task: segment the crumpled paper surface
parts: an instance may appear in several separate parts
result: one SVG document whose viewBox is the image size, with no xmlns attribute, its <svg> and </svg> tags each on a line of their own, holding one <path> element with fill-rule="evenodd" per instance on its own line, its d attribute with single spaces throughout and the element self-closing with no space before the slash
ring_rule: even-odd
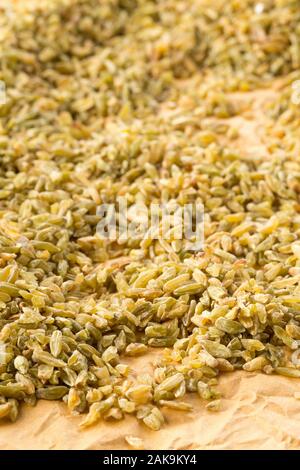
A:
<svg viewBox="0 0 300 470">
<path fill-rule="evenodd" d="M 15 424 L 4 422 L 0 424 L 0 449 L 51 449 L 55 450 L 70 449 L 88 449 L 92 450 L 109 449 L 131 449 L 125 440 L 126 436 L 142 437 L 146 450 L 156 449 L 228 449 L 274 449 L 279 450 L 300 449 L 300 402 L 293 397 L 294 392 L 299 390 L 299 381 L 282 377 L 242 372 L 234 372 L 221 376 L 220 389 L 223 393 L 222 408 L 220 412 L 210 412 L 205 409 L 205 403 L 196 396 L 190 396 L 187 401 L 194 404 L 194 410 L 188 413 L 163 409 L 166 419 L 166 425 L 158 432 L 150 431 L 132 417 L 115 423 L 101 422 L 86 430 L 80 430 L 78 426 L 82 417 L 70 416 L 64 403 L 41 401 L 35 407 L 23 406 L 20 418 Z"/>
<path fill-rule="evenodd" d="M 146 450 L 170 449 L 225 449 L 229 450 L 246 449 L 300 449 L 300 401 L 294 398 L 294 392 L 299 391 L 299 380 L 274 375 L 268 376 L 262 374 L 236 371 L 232 373 L 223 374 L 220 378 L 219 390 L 223 393 L 221 411 L 211 412 L 205 409 L 207 403 L 194 394 L 190 394 L 183 399 L 194 405 L 191 412 L 172 411 L 166 408 L 162 409 L 167 422 L 159 432 L 149 430 L 134 417 L 128 416 L 124 420 L 116 422 L 101 421 L 92 427 L 82 430 L 78 428 L 83 416 L 71 416 L 63 402 L 39 401 L 35 407 L 22 405 L 20 418 L 14 423 L 4 421 L 0 422 L 0 449 L 20 450 L 25 449 L 64 450 L 84 450 L 132 449 L 125 440 L 126 435 L 142 438 Z M 136 374 L 150 372 L 160 351 L 156 350 L 147 355 L 128 361 L 132 366 Z"/>
</svg>

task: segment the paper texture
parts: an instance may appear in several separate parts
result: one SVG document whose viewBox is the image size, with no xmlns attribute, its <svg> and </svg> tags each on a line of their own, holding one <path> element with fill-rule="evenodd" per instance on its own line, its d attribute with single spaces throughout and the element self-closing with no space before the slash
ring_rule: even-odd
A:
<svg viewBox="0 0 300 470">
<path fill-rule="evenodd" d="M 194 405 L 194 410 L 188 413 L 163 409 L 167 421 L 162 430 L 156 432 L 148 430 L 133 417 L 114 423 L 100 422 L 87 430 L 80 430 L 78 426 L 82 418 L 71 416 L 63 403 L 41 401 L 33 408 L 24 405 L 20 417 L 16 423 L 1 422 L 0 427 L 0 449 L 56 449 L 91 449 L 95 450 L 106 449 L 130 449 L 125 439 L 128 435 L 143 438 L 145 449 L 212 449 L 275 449 L 279 450 L 300 449 L 300 402 L 293 397 L 294 392 L 299 390 L 299 380 L 281 377 L 242 372 L 235 372 L 221 376 L 220 387 L 224 395 L 222 402 L 222 410 L 218 412 L 210 412 L 205 409 L 205 403 L 196 396 L 189 395 L 188 401 Z"/>
<path fill-rule="evenodd" d="M 219 389 L 222 393 L 222 406 L 220 412 L 209 412 L 206 408 L 207 402 L 202 400 L 195 394 L 190 394 L 183 399 L 193 405 L 193 410 L 189 412 L 174 411 L 166 408 L 162 409 L 167 422 L 159 432 L 151 431 L 133 417 L 128 416 L 123 420 L 116 422 L 101 421 L 92 427 L 82 430 L 78 427 L 84 416 L 72 416 L 63 402 L 39 401 L 35 408 L 23 404 L 18 422 L 0 421 L 0 449 L 83 450 L 132 449 L 125 440 L 126 435 L 142 438 L 146 450 L 171 449 L 232 449 L 300 449 L 300 400 L 294 399 L 294 393 L 300 389 L 298 380 L 274 375 L 268 376 L 263 374 L 238 371 L 221 375 Z M 158 348 L 145 355 L 125 361 L 131 366 L 133 375 L 151 373 L 161 352 Z"/>
</svg>

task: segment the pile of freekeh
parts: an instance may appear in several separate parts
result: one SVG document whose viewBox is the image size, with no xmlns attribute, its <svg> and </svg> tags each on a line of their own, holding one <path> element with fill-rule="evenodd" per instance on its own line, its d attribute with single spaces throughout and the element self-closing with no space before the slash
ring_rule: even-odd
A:
<svg viewBox="0 0 300 470">
<path fill-rule="evenodd" d="M 299 106 L 291 102 L 291 83 L 300 76 L 300 1 L 275 0 L 255 2 L 248 0 L 60 0 L 44 2 L 23 2 L 34 6 L 25 13 L 7 4 L 0 14 L 0 79 L 6 84 L 7 102 L 0 109 L 0 417 L 16 420 L 20 401 L 34 405 L 37 399 L 63 399 L 72 413 L 84 413 L 83 428 L 101 419 L 120 419 L 131 413 L 154 431 L 164 424 L 164 406 L 187 411 L 191 406 L 182 399 L 189 392 L 197 392 L 212 411 L 219 408 L 218 374 L 236 369 L 300 377 L 300 211 Z M 205 210 L 205 250 L 196 253 L 188 251 L 184 240 L 161 239 L 146 240 L 106 241 L 96 236 L 97 208 L 101 203 L 113 203 L 118 196 L 125 196 L 130 206 L 137 210 L 140 204 L 167 201 L 202 203 Z M 252 158 L 234 149 L 237 131 L 223 122 L 240 111 L 228 92 L 248 92 L 285 77 L 278 98 L 264 110 L 273 123 L 266 128 L 268 152 Z M 124 358 L 145 353 L 155 347 L 164 348 L 153 374 L 133 375 Z M 203 118 L 213 118 L 216 125 L 204 126 Z"/>
</svg>

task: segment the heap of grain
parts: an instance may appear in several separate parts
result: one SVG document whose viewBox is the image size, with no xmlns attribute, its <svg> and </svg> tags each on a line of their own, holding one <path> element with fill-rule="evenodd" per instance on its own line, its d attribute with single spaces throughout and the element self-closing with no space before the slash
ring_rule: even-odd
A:
<svg viewBox="0 0 300 470">
<path fill-rule="evenodd" d="M 64 399 L 72 413 L 87 413 L 82 425 L 90 425 L 100 419 L 121 419 L 129 412 L 157 431 L 164 422 L 163 407 L 191 409 L 182 399 L 187 392 L 197 392 L 214 411 L 219 405 L 216 383 L 219 372 L 241 369 L 299 377 L 298 350 L 300 338 L 300 193 L 299 132 L 299 108 L 290 101 L 290 83 L 299 77 L 300 1 L 268 0 L 260 2 L 231 0 L 211 2 L 200 0 L 58 0 L 36 4 L 21 14 L 9 6 L 1 12 L 0 79 L 6 88 L 6 103 L 0 106 L 0 415 L 16 420 L 19 402 L 35 403 L 37 399 Z M 114 202 L 122 195 L 132 209 L 163 202 L 203 204 L 204 208 L 205 250 L 190 252 L 186 240 L 176 238 L 174 232 L 147 239 L 105 240 L 96 235 L 99 205 Z M 265 110 L 273 125 L 266 128 L 269 155 L 258 155 L 255 159 L 233 149 L 237 131 L 223 121 L 241 111 L 231 100 L 229 92 L 244 92 L 268 85 L 275 77 L 286 76 L 280 98 Z M 122 358 L 150 352 L 153 347 L 165 348 L 153 373 L 135 377 Z M 211 126 L 204 124 L 207 117 L 212 117 Z"/>
</svg>

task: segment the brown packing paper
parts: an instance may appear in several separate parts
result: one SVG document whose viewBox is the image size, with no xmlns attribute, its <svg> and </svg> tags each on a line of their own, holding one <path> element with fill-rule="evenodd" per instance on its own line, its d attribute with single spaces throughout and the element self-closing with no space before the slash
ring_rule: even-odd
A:
<svg viewBox="0 0 300 470">
<path fill-rule="evenodd" d="M 205 409 L 206 403 L 193 394 L 186 400 L 194 405 L 194 410 L 188 413 L 163 409 L 166 420 L 164 427 L 158 432 L 150 431 L 133 417 L 114 423 L 100 422 L 94 426 L 85 430 L 79 430 L 80 416 L 71 416 L 63 403 L 41 401 L 33 408 L 23 405 L 20 417 L 16 423 L 2 422 L 0 426 L 0 449 L 49 449 L 53 450 L 78 449 L 100 450 L 107 449 L 131 449 L 125 439 L 126 435 L 143 438 L 145 449 L 203 449 L 207 450 L 268 449 L 284 450 L 293 449 L 300 449 L 300 402 L 294 398 L 294 392 L 299 391 L 299 380 L 282 377 L 242 372 L 236 372 L 222 375 L 219 388 L 223 392 L 222 409 L 218 412 L 210 412 Z"/>
<path fill-rule="evenodd" d="M 125 420 L 113 423 L 101 421 L 93 427 L 80 431 L 81 416 L 71 416 L 65 404 L 58 402 L 39 401 L 35 408 L 23 404 L 19 420 L 15 423 L 0 421 L 0 449 L 131 449 L 126 440 L 126 435 L 142 438 L 145 449 L 272 449 L 300 449 L 300 402 L 294 398 L 294 393 L 300 390 L 300 380 L 276 376 L 267 376 L 263 374 L 240 372 L 221 375 L 219 389 L 223 394 L 221 411 L 217 412 L 209 412 L 205 407 L 207 403 L 191 393 L 185 400 L 194 405 L 193 411 L 188 413 L 163 409 L 166 420 L 164 427 L 158 432 L 150 431 L 133 417 L 127 416 Z M 265 115 L 261 110 L 266 102 L 272 100 L 280 90 L 280 83 L 273 88 L 247 93 L 234 93 L 231 98 L 245 108 L 242 115 L 222 121 L 239 129 L 239 138 L 230 144 L 234 150 L 242 152 L 250 158 L 263 155 L 268 156 L 267 137 L 264 133 Z M 153 368 L 152 364 L 161 352 L 156 350 L 150 354 L 132 361 L 136 374 L 148 372 Z M 22 5 L 35 3 L 23 0 Z"/>
</svg>

